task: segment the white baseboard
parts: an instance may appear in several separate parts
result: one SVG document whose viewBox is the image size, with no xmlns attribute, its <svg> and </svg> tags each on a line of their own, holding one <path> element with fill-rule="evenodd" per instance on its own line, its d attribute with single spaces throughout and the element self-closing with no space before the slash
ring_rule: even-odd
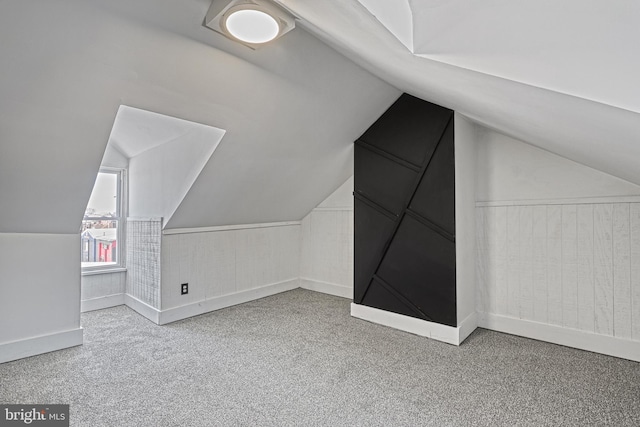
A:
<svg viewBox="0 0 640 427">
<path fill-rule="evenodd" d="M 460 324 L 457 328 L 459 331 L 459 342 L 461 343 L 472 333 L 477 329 L 478 325 L 478 319 L 477 314 L 474 310 L 474 312 L 468 315 Z"/>
<path fill-rule="evenodd" d="M 304 289 L 332 295 L 350 299 L 353 299 L 353 289 L 354 288 L 315 280 L 306 278 L 300 278 L 300 287 Z"/>
<path fill-rule="evenodd" d="M 130 308 L 155 323 L 159 325 L 160 311 L 157 309 L 134 297 L 128 294 L 125 294 L 125 304 Z"/>
<path fill-rule="evenodd" d="M 126 294 L 122 293 L 110 295 L 84 300 L 81 301 L 81 312 L 86 312 L 108 308 L 117 306 L 125 304 L 125 295 Z"/>
<path fill-rule="evenodd" d="M 21 340 L 0 344 L 0 363 L 8 362 L 24 358 L 76 346 L 83 344 L 83 330 L 80 326 L 79 328 Z"/>
<path fill-rule="evenodd" d="M 478 313 L 478 326 L 483 328 L 561 345 L 640 362 L 640 342 L 582 331 L 558 326 L 486 313 Z"/>
<path fill-rule="evenodd" d="M 251 301 L 295 289 L 299 287 L 299 279 L 293 279 L 286 281 L 272 284 L 261 287 L 212 298 L 181 306 L 160 311 L 158 324 L 162 325 L 209 312 L 232 306 Z"/>
<path fill-rule="evenodd" d="M 407 332 L 455 345 L 460 345 L 469 334 L 476 328 L 477 320 L 474 312 L 469 316 L 457 327 L 448 326 L 411 317 L 379 309 L 353 303 L 351 305 L 351 316 Z"/>
</svg>

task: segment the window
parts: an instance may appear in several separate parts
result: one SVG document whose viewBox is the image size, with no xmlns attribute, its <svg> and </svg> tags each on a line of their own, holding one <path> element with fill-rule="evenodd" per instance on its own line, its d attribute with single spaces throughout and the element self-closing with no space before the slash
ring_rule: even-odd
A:
<svg viewBox="0 0 640 427">
<path fill-rule="evenodd" d="M 125 170 L 101 168 L 99 172 L 82 222 L 81 237 L 81 264 L 84 271 L 99 270 L 123 266 L 121 253 L 122 239 L 122 198 L 124 183 Z"/>
</svg>

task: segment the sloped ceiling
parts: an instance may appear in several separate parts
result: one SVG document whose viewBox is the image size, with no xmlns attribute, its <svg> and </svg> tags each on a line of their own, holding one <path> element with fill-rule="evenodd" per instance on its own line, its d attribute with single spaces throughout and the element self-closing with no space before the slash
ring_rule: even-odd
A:
<svg viewBox="0 0 640 427">
<path fill-rule="evenodd" d="M 182 138 L 191 133 L 200 132 L 204 134 L 204 138 L 217 143 L 222 139 L 225 131 L 220 129 L 144 110 L 122 105 L 118 110 L 108 142 L 128 158 L 132 158 L 141 154 L 146 151 Z"/>
<path fill-rule="evenodd" d="M 611 3 L 594 0 L 536 1 L 408 0 L 412 30 L 409 35 L 402 23 L 408 21 L 406 1 L 399 1 L 404 13 L 391 12 L 383 0 L 276 0 L 299 17 L 306 28 L 374 73 L 406 92 L 456 110 L 483 125 L 591 167 L 640 185 L 640 143 L 640 86 L 635 83 L 640 71 L 640 57 L 636 54 L 640 31 L 640 3 L 630 0 Z"/>
<path fill-rule="evenodd" d="M 399 0 L 395 9 L 382 0 L 275 0 L 299 17 L 298 28 L 272 45 L 253 51 L 201 26 L 210 0 L 29 0 L 0 1 L 0 55 L 2 62 L 0 85 L 0 232 L 77 233 L 118 107 L 123 104 L 224 129 L 228 132 L 168 223 L 169 228 L 278 221 L 300 219 L 336 188 L 352 173 L 352 143 L 403 91 L 456 110 L 487 127 L 614 176 L 639 184 L 640 87 L 635 81 L 640 72 L 640 58 L 636 54 L 640 17 L 639 4 L 631 0 L 605 4 L 592 0 L 544 1 Z M 357 63 L 359 67 L 316 39 L 315 35 Z"/>
<path fill-rule="evenodd" d="M 223 138 L 225 131 L 217 128 L 122 105 L 119 109 L 105 151 L 110 152 L 112 147 L 126 155 L 128 167 L 128 216 L 133 217 L 160 217 L 164 219 L 163 228 L 167 224 Z M 101 164 L 105 166 L 105 157 Z"/>
<path fill-rule="evenodd" d="M 227 130 L 224 138 L 174 214 L 168 227 L 190 227 L 278 221 L 300 219 L 352 174 L 352 142 L 401 94 L 398 90 L 354 64 L 299 27 L 274 44 L 255 51 L 234 43 L 202 26 L 210 0 L 29 0 L 0 1 L 0 52 L 2 75 L 0 84 L 0 232 L 77 233 L 118 108 L 122 104 Z"/>
<path fill-rule="evenodd" d="M 378 4 L 389 4 L 384 0 L 359 0 L 375 16 L 401 41 L 406 38 L 407 26 L 412 35 L 412 52 L 421 57 L 492 75 L 638 112 L 640 108 L 640 86 L 633 83 L 640 70 L 640 57 L 633 52 L 640 37 L 640 3 L 633 0 L 624 0 L 613 3 L 596 0 L 527 0 L 523 1 L 485 0 L 481 2 L 473 0 L 410 0 L 410 24 L 399 29 L 397 13 L 391 14 L 385 10 L 379 10 Z"/>
</svg>

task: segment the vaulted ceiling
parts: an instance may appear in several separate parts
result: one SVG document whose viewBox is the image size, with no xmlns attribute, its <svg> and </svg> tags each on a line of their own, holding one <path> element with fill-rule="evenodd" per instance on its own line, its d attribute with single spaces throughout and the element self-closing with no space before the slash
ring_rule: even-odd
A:
<svg viewBox="0 0 640 427">
<path fill-rule="evenodd" d="M 400 94 L 399 90 L 372 75 L 302 29 L 294 30 L 276 43 L 256 51 L 233 42 L 201 25 L 211 1 L 207 0 L 29 0 L 8 0 L 0 2 L 0 196 L 0 232 L 77 233 L 120 104 L 219 128 L 227 132 L 171 218 L 168 228 L 299 220 L 352 174 L 353 142 Z"/>
<path fill-rule="evenodd" d="M 632 0 L 605 3 L 594 0 L 541 1 L 472 0 L 275 0 L 298 18 L 297 28 L 274 43 L 254 51 L 229 40 L 201 25 L 211 0 L 5 0 L 0 3 L 0 200 L 0 232 L 76 233 L 120 104 L 224 129 L 226 134 L 171 218 L 169 228 L 279 221 L 301 218 L 352 174 L 352 142 L 404 91 L 458 111 L 481 124 L 612 175 L 640 184 L 640 88 L 635 81 L 640 69 L 636 46 L 639 36 L 640 6 Z"/>
<path fill-rule="evenodd" d="M 640 4 L 632 0 L 609 2 L 595 0 L 539 1 L 405 0 L 390 2 L 383 0 L 276 0 L 299 17 L 303 26 L 372 72 L 404 91 L 459 111 L 481 124 L 612 175 L 640 184 L 640 143 L 640 89 L 636 76 L 640 74 L 640 58 L 637 54 L 637 42 L 640 38 Z"/>
<path fill-rule="evenodd" d="M 362 5 L 414 54 L 423 58 L 479 72 L 637 112 L 640 112 L 640 85 L 634 84 L 640 69 L 640 57 L 634 51 L 640 38 L 640 5 L 637 1 L 625 0 L 612 3 L 598 0 L 527 0 L 523 1 L 487 0 L 480 2 L 472 0 L 402 0 L 391 2 L 383 0 L 358 0 Z"/>
</svg>

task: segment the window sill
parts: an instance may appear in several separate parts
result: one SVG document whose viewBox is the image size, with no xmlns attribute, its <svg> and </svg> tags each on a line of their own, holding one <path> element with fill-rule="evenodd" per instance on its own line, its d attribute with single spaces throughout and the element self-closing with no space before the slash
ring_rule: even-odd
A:
<svg viewBox="0 0 640 427">
<path fill-rule="evenodd" d="M 105 267 L 106 268 L 91 270 L 82 270 L 81 273 L 82 276 L 86 276 L 104 274 L 109 274 L 114 273 L 125 272 L 128 270 L 124 267 L 113 267 L 109 268 Z"/>
</svg>

